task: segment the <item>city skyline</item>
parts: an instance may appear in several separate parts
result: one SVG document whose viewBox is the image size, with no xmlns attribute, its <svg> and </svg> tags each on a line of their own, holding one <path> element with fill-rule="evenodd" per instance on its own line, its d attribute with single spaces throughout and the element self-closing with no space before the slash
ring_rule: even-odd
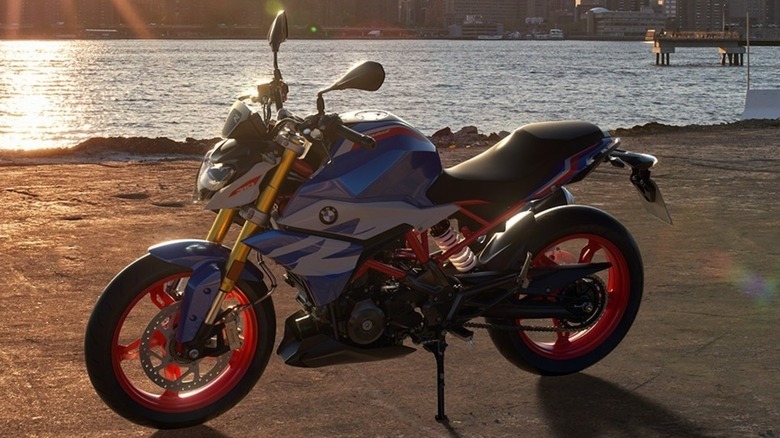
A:
<svg viewBox="0 0 780 438">
<path fill-rule="evenodd" d="M 582 27 L 584 12 L 594 7 L 603 7 L 613 11 L 638 11 L 649 6 L 667 17 L 667 27 L 676 30 L 716 30 L 750 13 L 752 22 L 762 24 L 780 24 L 780 0 L 384 0 L 272 0 L 260 3 L 254 0 L 233 0 L 226 2 L 205 0 L 0 0 L 0 37 L 48 36 L 52 37 L 83 36 L 86 29 L 121 29 L 124 37 L 198 36 L 206 33 L 228 36 L 262 36 L 277 10 L 287 9 L 291 28 L 313 33 L 320 29 L 360 27 L 381 29 L 396 28 L 424 28 L 446 30 L 449 26 L 462 24 L 468 17 L 489 23 L 500 23 L 505 31 L 523 30 L 531 27 L 530 23 L 543 23 L 542 27 L 563 26 L 575 31 Z M 177 28 L 176 35 L 166 35 L 162 29 Z"/>
</svg>

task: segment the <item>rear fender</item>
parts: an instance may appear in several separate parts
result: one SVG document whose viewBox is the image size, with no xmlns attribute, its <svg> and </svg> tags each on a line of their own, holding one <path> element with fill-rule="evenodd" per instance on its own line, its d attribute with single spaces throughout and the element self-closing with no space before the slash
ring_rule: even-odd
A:
<svg viewBox="0 0 780 438">
<path fill-rule="evenodd" d="M 545 197 L 531 202 L 529 206 L 528 210 L 538 213 L 556 207 L 573 204 L 575 201 L 574 195 L 565 187 L 561 187 L 560 189 L 554 191 Z"/>
<path fill-rule="evenodd" d="M 496 271 L 500 272 L 514 269 L 518 269 L 522 266 L 527 250 L 525 248 L 526 244 L 530 239 L 536 224 L 535 214 L 531 211 L 526 211 L 512 218 L 511 222 L 513 222 L 506 231 L 494 234 L 487 244 L 478 255 L 478 265 L 485 268 L 490 271 Z"/>
<path fill-rule="evenodd" d="M 229 248 L 209 241 L 192 239 L 166 242 L 153 246 L 148 250 L 151 255 L 169 263 L 187 268 L 192 270 L 192 274 L 187 282 L 182 300 L 180 323 L 176 332 L 177 341 L 181 343 L 188 343 L 195 339 L 197 333 L 216 298 L 222 279 L 222 272 L 230 252 Z M 239 278 L 252 284 L 259 292 L 267 291 L 262 272 L 253 264 L 247 263 Z"/>
</svg>

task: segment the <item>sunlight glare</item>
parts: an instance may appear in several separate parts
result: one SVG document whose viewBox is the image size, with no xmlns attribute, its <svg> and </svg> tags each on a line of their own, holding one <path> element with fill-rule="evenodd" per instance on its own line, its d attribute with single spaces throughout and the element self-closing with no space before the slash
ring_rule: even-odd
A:
<svg viewBox="0 0 780 438">
<path fill-rule="evenodd" d="M 19 41 L 4 43 L 4 52 L 16 52 L 13 56 L 18 61 L 6 63 L 5 59 L 0 58 L 6 66 L 0 73 L 0 146 L 4 149 L 37 149 L 53 145 L 40 139 L 72 128 L 60 113 L 54 110 L 54 106 L 62 103 L 53 102 L 51 90 L 59 87 L 58 79 L 51 74 L 51 64 L 63 59 L 63 43 L 47 41 Z"/>
<path fill-rule="evenodd" d="M 111 0 L 114 6 L 125 22 L 130 28 L 134 36 L 140 38 L 152 38 L 152 35 L 141 16 L 130 1 L 131 0 Z"/>
</svg>

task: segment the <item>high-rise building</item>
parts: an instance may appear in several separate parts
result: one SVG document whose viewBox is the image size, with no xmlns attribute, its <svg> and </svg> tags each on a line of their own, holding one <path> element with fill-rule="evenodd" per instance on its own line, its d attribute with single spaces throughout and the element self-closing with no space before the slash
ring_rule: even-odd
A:
<svg viewBox="0 0 780 438">
<path fill-rule="evenodd" d="M 665 15 L 670 19 L 674 20 L 677 15 L 677 8 L 678 0 L 660 0 L 661 2 L 662 9 Z"/>
<path fill-rule="evenodd" d="M 77 0 L 77 5 L 78 17 L 81 27 L 88 28 L 106 28 L 115 26 L 117 22 L 117 11 L 112 2 L 104 0 Z"/>
<path fill-rule="evenodd" d="M 282 6 L 288 11 L 288 19 L 291 25 L 314 25 L 330 27 L 352 27 L 393 26 L 399 23 L 399 0 L 282 0 Z"/>
<path fill-rule="evenodd" d="M 526 17 L 531 17 L 540 18 L 544 20 L 548 20 L 550 16 L 550 4 L 549 0 L 527 0 L 526 13 Z"/>
<path fill-rule="evenodd" d="M 525 1 L 509 0 L 444 0 L 444 23 L 446 27 L 453 24 L 459 25 L 465 21 L 467 16 L 473 17 L 485 23 L 500 23 L 504 24 L 504 28 L 510 29 L 515 27 L 525 18 L 527 11 L 521 7 Z M 548 0 L 542 0 L 544 3 Z"/>
<path fill-rule="evenodd" d="M 674 22 L 677 29 L 682 30 L 713 31 L 721 31 L 724 27 L 724 19 L 728 14 L 728 9 L 725 0 L 677 0 L 677 10 Z"/>
<path fill-rule="evenodd" d="M 640 11 L 642 7 L 647 6 L 647 0 L 607 0 L 606 4 L 606 8 L 611 11 Z"/>
</svg>

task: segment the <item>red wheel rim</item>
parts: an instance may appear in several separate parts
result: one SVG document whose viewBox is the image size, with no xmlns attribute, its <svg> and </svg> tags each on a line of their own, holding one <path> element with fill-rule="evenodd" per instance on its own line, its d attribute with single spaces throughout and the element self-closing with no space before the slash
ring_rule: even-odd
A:
<svg viewBox="0 0 780 438">
<path fill-rule="evenodd" d="M 626 311 L 631 291 L 630 273 L 628 263 L 620 250 L 610 241 L 601 236 L 590 234 L 578 234 L 564 237 L 545 248 L 533 261 L 533 266 L 545 266 L 572 263 L 588 263 L 598 261 L 608 261 L 611 267 L 596 274 L 605 282 L 608 299 L 602 314 L 595 324 L 582 331 L 572 332 L 561 332 L 541 334 L 528 331 L 519 332 L 520 339 L 535 353 L 546 358 L 556 360 L 568 360 L 580 357 L 593 351 L 603 344 L 618 326 Z M 557 327 L 561 326 L 560 320 L 552 319 L 552 325 Z M 517 320 L 518 324 L 528 325 L 529 320 Z M 544 325 L 549 326 L 550 320 L 546 320 Z M 538 320 L 533 320 L 538 324 Z"/>
<path fill-rule="evenodd" d="M 150 319 L 144 323 L 145 314 L 154 313 L 177 302 L 165 292 L 166 285 L 187 278 L 186 274 L 182 273 L 157 282 L 140 293 L 125 310 L 116 327 L 112 340 L 112 362 L 114 373 L 121 387 L 133 400 L 144 407 L 155 411 L 167 413 L 181 413 L 193 411 L 213 404 L 223 397 L 235 387 L 245 375 L 254 358 L 258 336 L 258 329 L 254 310 L 250 307 L 243 311 L 239 317 L 239 324 L 242 329 L 243 343 L 240 348 L 233 350 L 227 365 L 213 380 L 196 390 L 179 392 L 161 388 L 150 381 L 143 372 L 139 360 L 142 328 L 139 332 L 137 327 L 143 327 Z M 227 296 L 225 302 L 242 305 L 251 303 L 247 296 L 236 286 Z M 182 371 L 173 366 L 165 369 L 166 374 L 170 373 L 174 376 Z M 153 342 L 158 334 L 153 335 Z"/>
</svg>

